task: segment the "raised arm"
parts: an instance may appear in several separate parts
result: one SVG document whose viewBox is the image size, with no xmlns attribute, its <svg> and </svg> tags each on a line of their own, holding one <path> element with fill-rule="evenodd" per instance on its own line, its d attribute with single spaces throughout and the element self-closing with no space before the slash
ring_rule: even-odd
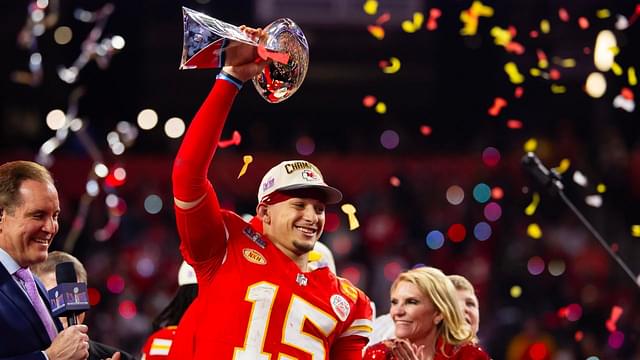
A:
<svg viewBox="0 0 640 360">
<path fill-rule="evenodd" d="M 181 248 L 184 258 L 191 262 L 200 262 L 224 254 L 226 235 L 218 200 L 214 190 L 207 178 L 207 173 L 216 150 L 225 121 L 235 98 L 243 83 L 259 72 L 264 64 L 255 62 L 257 49 L 248 45 L 238 43 L 231 46 L 226 52 L 227 64 L 233 64 L 224 67 L 212 89 L 189 126 L 174 163 L 172 176 L 177 225 L 181 241 Z"/>
</svg>

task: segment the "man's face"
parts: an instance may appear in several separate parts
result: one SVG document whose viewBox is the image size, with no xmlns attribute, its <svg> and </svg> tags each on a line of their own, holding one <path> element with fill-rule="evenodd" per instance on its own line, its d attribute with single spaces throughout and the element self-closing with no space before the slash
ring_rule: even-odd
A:
<svg viewBox="0 0 640 360">
<path fill-rule="evenodd" d="M 11 215 L 5 208 L 0 222 L 0 246 L 23 268 L 46 260 L 49 246 L 59 229 L 58 220 L 60 209 L 57 190 L 54 185 L 48 182 L 40 182 L 32 180 L 24 180 L 18 190 L 22 199 L 22 204 L 14 209 Z"/>
<path fill-rule="evenodd" d="M 300 198 L 294 197 L 275 204 L 269 205 L 263 218 L 265 233 L 273 243 L 289 256 L 299 256 L 312 250 L 316 242 L 322 234 L 325 222 L 325 207 L 324 203 L 318 200 L 310 198 Z"/>
<path fill-rule="evenodd" d="M 463 313 L 465 320 L 471 327 L 472 333 L 476 336 L 479 328 L 479 306 L 477 298 L 474 293 L 469 290 L 456 290 L 458 299 L 459 305 Z"/>
</svg>

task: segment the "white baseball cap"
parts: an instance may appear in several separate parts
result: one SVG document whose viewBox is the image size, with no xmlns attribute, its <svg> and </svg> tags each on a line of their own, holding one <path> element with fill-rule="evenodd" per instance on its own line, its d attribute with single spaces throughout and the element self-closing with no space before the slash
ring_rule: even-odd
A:
<svg viewBox="0 0 640 360">
<path fill-rule="evenodd" d="M 258 202 L 264 201 L 265 197 L 277 191 L 283 191 L 313 188 L 321 190 L 325 195 L 325 204 L 334 204 L 342 201 L 342 193 L 337 189 L 326 184 L 319 169 L 313 164 L 304 160 L 291 160 L 289 161 L 284 161 L 270 169 L 265 175 L 261 181 L 258 193 Z"/>
<path fill-rule="evenodd" d="M 179 286 L 191 284 L 197 284 L 197 280 L 195 272 L 192 266 L 187 263 L 183 261 L 179 269 L 178 276 L 178 282 Z"/>
</svg>

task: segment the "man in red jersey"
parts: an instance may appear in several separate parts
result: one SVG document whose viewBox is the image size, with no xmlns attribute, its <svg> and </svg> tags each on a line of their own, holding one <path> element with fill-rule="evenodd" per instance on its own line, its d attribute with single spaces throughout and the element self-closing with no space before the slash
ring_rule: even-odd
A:
<svg viewBox="0 0 640 360">
<path fill-rule="evenodd" d="M 322 234 L 325 222 L 325 205 L 338 203 L 342 197 L 340 191 L 326 184 L 318 168 L 304 160 L 284 161 L 267 172 L 259 186 L 257 214 L 249 223 L 233 212 L 221 209 L 215 192 L 206 175 L 218 143 L 223 126 L 234 99 L 244 82 L 260 72 L 265 63 L 256 60 L 256 48 L 243 44 L 233 44 L 233 50 L 226 52 L 226 65 L 218 76 L 213 88 L 191 123 L 176 157 L 172 176 L 177 226 L 181 239 L 181 250 L 184 257 L 195 269 L 200 287 L 198 298 L 199 306 L 189 310 L 198 312 L 193 327 L 193 359 L 234 359 L 238 360 L 301 359 L 307 360 L 334 359 L 346 360 L 361 359 L 363 348 L 371 331 L 371 310 L 367 296 L 346 280 L 337 278 L 326 266 L 312 271 L 308 267 L 308 254 Z M 264 34 L 259 30 L 245 29 L 246 34 L 256 37 Z"/>
</svg>

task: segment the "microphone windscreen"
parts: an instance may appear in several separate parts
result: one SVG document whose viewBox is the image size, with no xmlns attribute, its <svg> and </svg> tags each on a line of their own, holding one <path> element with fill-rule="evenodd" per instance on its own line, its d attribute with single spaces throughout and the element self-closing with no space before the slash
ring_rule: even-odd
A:
<svg viewBox="0 0 640 360">
<path fill-rule="evenodd" d="M 77 283 L 77 277 L 75 269 L 72 262 L 63 262 L 56 265 L 56 281 L 58 284 L 65 283 Z"/>
</svg>

